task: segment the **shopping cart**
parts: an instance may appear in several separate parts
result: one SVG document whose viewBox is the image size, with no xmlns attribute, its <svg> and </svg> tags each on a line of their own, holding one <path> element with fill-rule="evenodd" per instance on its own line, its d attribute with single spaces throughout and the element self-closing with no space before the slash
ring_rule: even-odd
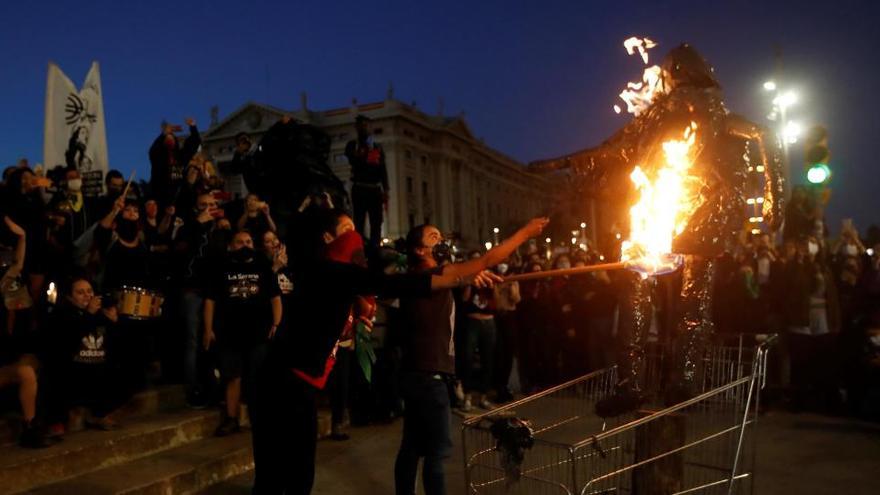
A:
<svg viewBox="0 0 880 495">
<path fill-rule="evenodd" d="M 707 347 L 698 370 L 698 395 L 671 407 L 663 407 L 661 394 L 654 394 L 638 411 L 606 421 L 595 415 L 595 402 L 614 393 L 617 367 L 600 370 L 464 421 L 462 428 L 467 495 L 502 494 L 603 494 L 750 494 L 754 492 L 755 437 L 760 389 L 764 387 L 768 351 L 776 336 L 737 336 L 716 337 Z M 665 362 L 673 356 L 667 347 L 656 345 L 648 350 L 642 390 L 660 390 Z M 501 421 L 516 423 L 519 418 L 530 422 L 532 435 L 522 443 L 518 452 L 499 438 L 495 424 Z"/>
</svg>

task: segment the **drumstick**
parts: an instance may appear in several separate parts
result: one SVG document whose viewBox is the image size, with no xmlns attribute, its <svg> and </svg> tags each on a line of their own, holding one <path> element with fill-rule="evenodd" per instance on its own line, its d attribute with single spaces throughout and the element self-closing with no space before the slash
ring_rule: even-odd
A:
<svg viewBox="0 0 880 495">
<path fill-rule="evenodd" d="M 577 275 L 606 270 L 615 270 L 628 268 L 627 262 L 610 263 L 591 265 L 587 266 L 527 273 L 514 275 L 504 278 L 504 282 L 530 280 L 563 276 Z"/>
<path fill-rule="evenodd" d="M 121 196 L 122 198 L 126 198 L 131 185 L 135 176 L 136 171 L 134 168 L 131 173 L 127 184 Z"/>
</svg>

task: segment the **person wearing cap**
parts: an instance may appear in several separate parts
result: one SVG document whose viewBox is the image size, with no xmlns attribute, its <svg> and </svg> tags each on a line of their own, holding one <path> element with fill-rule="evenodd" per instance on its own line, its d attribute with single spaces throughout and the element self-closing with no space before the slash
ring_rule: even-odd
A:
<svg viewBox="0 0 880 495">
<path fill-rule="evenodd" d="M 351 167 L 352 188 L 351 193 L 355 226 L 357 231 L 366 237 L 365 222 L 368 216 L 370 225 L 369 236 L 370 245 L 378 246 L 381 239 L 381 228 L 383 221 L 383 212 L 384 206 L 388 200 L 389 188 L 387 171 L 384 151 L 380 144 L 376 143 L 369 129 L 369 118 L 363 115 L 358 115 L 355 120 L 355 125 L 357 132 L 357 139 L 349 141 L 346 146 L 345 154 Z"/>
</svg>

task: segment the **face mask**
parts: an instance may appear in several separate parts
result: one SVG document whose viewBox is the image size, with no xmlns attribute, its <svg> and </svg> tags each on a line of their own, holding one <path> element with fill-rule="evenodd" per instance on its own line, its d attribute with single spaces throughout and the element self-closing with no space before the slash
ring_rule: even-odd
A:
<svg viewBox="0 0 880 495">
<path fill-rule="evenodd" d="M 67 181 L 68 188 L 70 191 L 77 192 L 81 191 L 82 184 L 82 180 L 80 179 L 71 179 Z"/>
<path fill-rule="evenodd" d="M 497 265 L 498 272 L 501 274 L 506 274 L 509 268 L 509 265 L 505 263 L 502 263 Z"/>
<path fill-rule="evenodd" d="M 819 248 L 818 244 L 811 242 L 808 245 L 808 250 L 809 254 L 814 255 L 818 254 L 819 250 Z"/>
<path fill-rule="evenodd" d="M 247 247 L 246 246 L 231 252 L 231 256 L 234 261 L 244 263 L 251 261 L 255 257 L 255 252 L 253 248 Z"/>
<path fill-rule="evenodd" d="M 857 256 L 858 254 L 858 249 L 856 245 L 851 244 L 847 244 L 845 248 L 845 251 L 848 256 Z"/>
<path fill-rule="evenodd" d="M 432 247 L 432 255 L 435 261 L 439 264 L 443 264 L 443 263 L 451 260 L 451 249 L 448 243 L 444 241 L 442 241 Z"/>
<path fill-rule="evenodd" d="M 135 240 L 138 234 L 138 225 L 137 221 L 124 219 L 117 221 L 116 232 L 121 239 L 128 242 L 131 242 Z"/>
<path fill-rule="evenodd" d="M 353 263 L 360 264 L 365 261 L 363 252 L 364 248 L 363 239 L 357 231 L 351 230 L 339 236 L 327 245 L 326 258 L 332 261 L 343 263 Z"/>
</svg>

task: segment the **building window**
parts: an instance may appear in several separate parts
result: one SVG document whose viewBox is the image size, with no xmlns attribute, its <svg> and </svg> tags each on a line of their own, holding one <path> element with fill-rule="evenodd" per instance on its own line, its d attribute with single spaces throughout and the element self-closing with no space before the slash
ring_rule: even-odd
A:
<svg viewBox="0 0 880 495">
<path fill-rule="evenodd" d="M 413 178 L 411 177 L 406 177 L 406 187 L 407 193 L 412 194 L 413 192 Z"/>
<path fill-rule="evenodd" d="M 410 159 L 412 159 L 412 152 L 410 149 L 406 149 L 405 152 L 405 158 Z"/>
<path fill-rule="evenodd" d="M 428 183 L 425 181 L 423 181 L 422 184 L 422 193 L 423 197 L 427 197 L 428 193 Z"/>
<path fill-rule="evenodd" d="M 424 219 L 424 224 L 426 225 L 431 225 L 430 216 L 425 216 Z"/>
<path fill-rule="evenodd" d="M 426 155 L 422 155 L 420 158 L 422 166 L 423 165 L 427 165 L 427 157 Z"/>
<path fill-rule="evenodd" d="M 408 216 L 408 222 L 409 230 L 412 230 L 415 226 L 415 217 L 413 213 L 409 213 Z"/>
</svg>

